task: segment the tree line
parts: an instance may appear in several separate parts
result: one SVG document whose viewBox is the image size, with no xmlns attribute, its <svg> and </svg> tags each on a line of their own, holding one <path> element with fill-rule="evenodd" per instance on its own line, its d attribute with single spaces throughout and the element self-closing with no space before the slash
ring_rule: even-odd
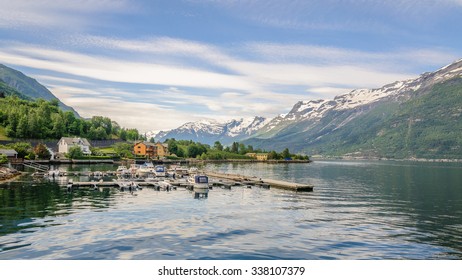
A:
<svg viewBox="0 0 462 280">
<path fill-rule="evenodd" d="M 90 119 L 84 119 L 77 117 L 71 112 L 65 112 L 61 110 L 57 99 L 49 101 L 42 99 L 38 99 L 34 101 L 23 100 L 15 96 L 9 96 L 4 98 L 0 98 L 0 125 L 5 127 L 5 135 L 11 138 L 28 139 L 58 139 L 62 137 L 83 137 L 92 140 L 99 140 L 118 139 L 127 140 L 144 139 L 144 136 L 139 134 L 138 129 L 128 129 L 120 127 L 117 123 L 109 118 L 100 116 L 94 116 Z"/>
<path fill-rule="evenodd" d="M 253 159 L 246 154 L 251 153 L 264 153 L 268 154 L 268 160 L 279 160 L 283 159 L 290 160 L 307 160 L 310 158 L 306 155 L 292 154 L 287 147 L 281 152 L 279 153 L 275 151 L 267 151 L 260 149 L 254 149 L 252 145 L 247 145 L 238 142 L 234 142 L 229 146 L 224 146 L 220 141 L 216 141 L 213 146 L 190 140 L 176 140 L 172 138 L 165 141 L 168 145 L 170 153 L 182 158 L 184 157 L 201 159 L 206 160 L 244 159 Z"/>
</svg>

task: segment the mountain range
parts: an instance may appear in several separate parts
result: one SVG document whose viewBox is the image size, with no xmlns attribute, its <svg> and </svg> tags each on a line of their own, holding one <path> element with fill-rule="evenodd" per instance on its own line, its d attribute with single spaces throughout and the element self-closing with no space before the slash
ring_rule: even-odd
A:
<svg viewBox="0 0 462 280">
<path fill-rule="evenodd" d="M 240 141 L 248 138 L 253 135 L 268 123 L 270 120 L 263 117 L 254 117 L 252 118 L 242 118 L 237 120 L 233 119 L 228 121 L 222 122 L 211 120 L 203 120 L 195 122 L 188 122 L 177 128 L 172 130 L 146 133 L 149 140 L 152 137 L 159 141 L 163 141 L 170 138 L 174 138 L 177 140 L 191 140 L 202 143 L 212 145 L 216 140 L 226 144 L 229 144 L 235 141 Z"/>
<path fill-rule="evenodd" d="M 357 89 L 345 94 L 337 96 L 333 99 L 325 99 L 302 101 L 297 102 L 289 112 L 278 116 L 270 120 L 259 117 L 253 119 L 263 120 L 249 129 L 241 129 L 238 133 L 229 133 L 228 123 L 237 123 L 244 126 L 244 120 L 221 123 L 210 121 L 206 122 L 188 123 L 176 129 L 152 135 L 156 138 L 166 138 L 187 139 L 209 143 L 220 139 L 226 145 L 233 141 L 240 141 L 258 148 L 270 150 L 281 150 L 287 147 L 293 152 L 304 153 L 309 155 L 390 158 L 462 158 L 462 124 L 461 120 L 462 108 L 462 60 L 459 60 L 432 73 L 425 73 L 416 78 L 392 83 L 376 89 Z"/>
<path fill-rule="evenodd" d="M 173 130 L 147 133 L 147 137 L 162 141 L 169 138 L 196 141 L 212 145 L 217 140 L 226 145 L 236 141 L 258 148 L 280 151 L 289 147 L 291 152 L 310 155 L 379 158 L 437 158 L 462 159 L 462 59 L 433 72 L 425 73 L 414 79 L 399 81 L 374 89 L 357 89 L 330 99 L 298 101 L 289 112 L 270 119 L 258 117 L 235 119 L 224 122 L 209 120 L 189 122 Z M 21 98 L 30 100 L 41 98 L 48 100 L 57 99 L 48 89 L 33 79 L 16 70 L 0 64 L 0 92 L 4 95 L 15 95 Z M 79 116 L 75 110 L 59 101 L 60 107 Z"/>
<path fill-rule="evenodd" d="M 38 82 L 34 79 L 25 75 L 21 72 L 6 66 L 0 63 L 0 92 L 2 92 L 6 95 L 15 95 L 23 99 L 32 100 L 40 98 L 50 101 L 50 100 L 57 99 L 59 103 L 60 108 L 64 111 L 69 111 L 73 112 L 77 116 L 79 116 L 77 112 L 71 107 L 66 105 L 55 96 L 44 86 Z"/>
</svg>

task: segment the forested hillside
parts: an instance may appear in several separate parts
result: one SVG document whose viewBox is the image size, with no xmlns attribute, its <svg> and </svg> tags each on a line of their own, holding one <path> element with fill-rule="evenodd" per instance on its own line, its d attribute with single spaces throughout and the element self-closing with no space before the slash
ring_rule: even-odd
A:
<svg viewBox="0 0 462 280">
<path fill-rule="evenodd" d="M 45 139 L 57 139 L 64 136 L 76 136 L 88 138 L 94 140 L 99 140 L 119 138 L 123 140 L 132 140 L 142 138 L 136 129 L 129 129 L 121 128 L 117 123 L 106 117 L 99 116 L 95 116 L 88 120 L 82 119 L 75 116 L 73 112 L 69 111 L 64 112 L 60 109 L 58 100 L 47 101 L 42 99 L 34 101 L 25 100 L 21 99 L 16 96 L 8 96 L 0 99 L 0 127 L 3 127 L 7 137 L 14 138 Z"/>
</svg>

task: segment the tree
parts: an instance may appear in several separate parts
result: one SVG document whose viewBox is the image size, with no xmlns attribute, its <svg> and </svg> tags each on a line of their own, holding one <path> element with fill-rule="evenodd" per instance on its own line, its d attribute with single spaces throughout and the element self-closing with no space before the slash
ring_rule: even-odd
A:
<svg viewBox="0 0 462 280">
<path fill-rule="evenodd" d="M 196 158 L 198 154 L 199 156 L 201 153 L 199 148 L 195 143 L 190 145 L 187 148 L 187 156 L 190 158 Z"/>
<path fill-rule="evenodd" d="M 50 159 L 51 155 L 51 154 L 47 148 L 43 143 L 40 143 L 35 146 L 34 151 L 35 155 L 40 159 Z"/>
<path fill-rule="evenodd" d="M 27 138 L 29 137 L 28 124 L 26 116 L 22 116 L 19 120 L 16 130 L 16 137 L 21 138 Z"/>
<path fill-rule="evenodd" d="M 121 129 L 119 133 L 120 140 L 121 139 L 125 141 L 127 140 L 127 133 L 125 129 Z"/>
<path fill-rule="evenodd" d="M 169 153 L 172 154 L 176 154 L 178 157 L 178 151 L 179 149 L 177 144 L 175 140 L 173 139 L 169 140 L 168 141 L 168 145 Z"/>
<path fill-rule="evenodd" d="M 283 159 L 290 159 L 291 157 L 291 155 L 288 148 L 285 148 L 282 153 L 282 155 L 281 155 Z"/>
<path fill-rule="evenodd" d="M 240 143 L 239 146 L 239 154 L 244 155 L 246 152 L 247 154 L 247 151 L 246 146 L 242 143 Z"/>
<path fill-rule="evenodd" d="M 18 142 L 13 144 L 7 145 L 10 147 L 14 149 L 18 154 L 18 158 L 24 158 L 30 154 L 32 153 L 32 147 L 29 143 L 23 142 Z"/>
<path fill-rule="evenodd" d="M 67 157 L 71 159 L 78 158 L 80 158 L 84 156 L 83 152 L 80 147 L 81 146 L 73 146 L 71 147 L 70 147 L 68 152 Z"/>
<path fill-rule="evenodd" d="M 214 145 L 214 149 L 219 151 L 223 151 L 223 145 L 219 142 L 221 141 L 215 141 Z"/>
<path fill-rule="evenodd" d="M 272 159 L 275 160 L 279 159 L 279 154 L 273 150 L 274 151 L 271 151 L 268 155 L 268 159 Z"/>
<path fill-rule="evenodd" d="M 117 154 L 121 157 L 130 157 L 132 156 L 133 146 L 132 144 L 126 143 L 117 143 L 114 145 L 114 149 Z"/>
<path fill-rule="evenodd" d="M 231 148 L 231 152 L 234 153 L 238 153 L 239 149 L 239 144 L 237 142 L 233 142 Z"/>
<path fill-rule="evenodd" d="M 66 130 L 64 118 L 60 115 L 62 114 L 53 114 L 52 117 L 52 126 L 51 133 L 54 138 L 59 138 L 63 136 Z"/>
<path fill-rule="evenodd" d="M 178 148 L 176 153 L 177 157 L 185 157 L 185 154 L 182 148 Z"/>
</svg>

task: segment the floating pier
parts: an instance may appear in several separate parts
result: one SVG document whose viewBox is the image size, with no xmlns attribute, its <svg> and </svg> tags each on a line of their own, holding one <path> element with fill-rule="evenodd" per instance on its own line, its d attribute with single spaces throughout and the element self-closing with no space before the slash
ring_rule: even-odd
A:
<svg viewBox="0 0 462 280">
<path fill-rule="evenodd" d="M 204 172 L 207 176 L 217 178 L 239 182 L 243 184 L 252 185 L 259 185 L 263 187 L 272 187 L 282 189 L 295 191 L 302 192 L 309 192 L 313 191 L 314 187 L 315 186 L 309 185 L 296 183 L 279 180 L 267 179 L 262 178 L 245 176 L 236 174 L 228 174 L 209 171 Z"/>
<path fill-rule="evenodd" d="M 236 174 L 231 174 L 208 171 L 201 171 L 201 173 L 215 179 L 209 181 L 210 187 L 215 186 L 227 189 L 230 189 L 234 186 L 241 186 L 248 187 L 255 186 L 263 188 L 275 188 L 300 192 L 313 192 L 314 186 L 306 184 L 303 184 L 272 179 L 260 178 L 253 176 L 247 176 Z M 132 182 L 141 187 L 151 187 L 163 189 L 167 186 L 174 188 L 178 187 L 191 188 L 193 185 L 184 179 L 169 179 L 165 178 L 160 181 L 158 179 L 152 180 L 137 178 L 126 178 L 122 180 L 105 181 L 101 179 L 103 176 L 113 176 L 117 174 L 113 171 L 109 171 L 103 172 L 99 171 L 87 172 L 58 172 L 58 174 L 50 177 L 54 178 L 60 176 L 86 176 L 95 178 L 100 180 L 96 181 L 80 182 L 73 182 L 72 187 L 122 187 L 127 183 Z M 44 175 L 48 173 L 40 173 Z"/>
</svg>

